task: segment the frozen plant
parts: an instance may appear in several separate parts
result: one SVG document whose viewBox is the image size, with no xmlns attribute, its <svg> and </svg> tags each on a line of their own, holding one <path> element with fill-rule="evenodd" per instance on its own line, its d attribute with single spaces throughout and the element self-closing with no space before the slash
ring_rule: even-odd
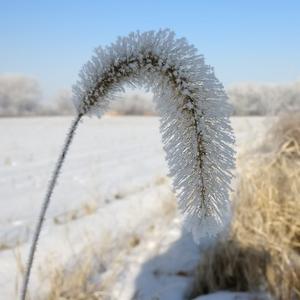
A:
<svg viewBox="0 0 300 300">
<path fill-rule="evenodd" d="M 180 209 L 185 219 L 185 226 L 193 235 L 196 241 L 207 235 L 214 235 L 221 230 L 229 215 L 229 195 L 230 183 L 232 176 L 231 171 L 234 166 L 234 153 L 232 146 L 234 140 L 229 118 L 231 109 L 222 85 L 216 78 L 211 67 L 205 64 L 203 56 L 198 54 L 196 48 L 188 44 L 185 38 L 177 39 L 171 30 L 160 30 L 156 32 L 152 31 L 142 33 L 138 32 L 130 34 L 126 37 L 119 37 L 116 42 L 105 48 L 97 48 L 92 58 L 82 69 L 79 80 L 73 88 L 74 102 L 77 109 L 77 115 L 72 125 L 57 164 L 46 195 L 30 252 L 21 298 L 25 299 L 31 269 L 38 239 L 49 202 L 68 149 L 80 120 L 85 115 L 96 115 L 100 117 L 105 113 L 111 100 L 127 85 L 136 86 L 145 86 L 153 90 L 155 105 L 161 117 L 160 128 L 169 168 Z"/>
</svg>

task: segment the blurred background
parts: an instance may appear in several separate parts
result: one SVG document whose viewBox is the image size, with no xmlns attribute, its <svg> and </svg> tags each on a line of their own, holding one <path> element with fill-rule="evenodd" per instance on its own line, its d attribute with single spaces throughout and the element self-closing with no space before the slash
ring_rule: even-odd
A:
<svg viewBox="0 0 300 300">
<path fill-rule="evenodd" d="M 299 109 L 299 70 L 300 66 L 299 51 L 299 1 L 253 1 L 249 2 L 231 1 L 191 1 L 187 4 L 182 2 L 162 1 L 143 2 L 137 1 L 91 1 L 87 4 L 81 0 L 75 3 L 68 1 L 54 1 L 43 3 L 36 1 L 1 1 L 1 13 L 0 100 L 0 116 L 33 115 L 55 115 L 72 113 L 71 88 L 76 81 L 80 68 L 90 57 L 95 47 L 112 43 L 119 36 L 126 35 L 132 31 L 157 30 L 161 28 L 169 28 L 175 31 L 178 37 L 186 37 L 190 43 L 194 44 L 204 56 L 207 63 L 215 67 L 216 75 L 224 85 L 235 108 L 235 115 L 257 115 L 276 114 L 280 111 Z M 125 103 L 114 108 L 118 113 L 131 114 L 154 113 L 149 98 L 142 92 L 136 92 L 126 97 Z M 131 101 L 132 97 L 138 97 L 140 101 Z"/>
<path fill-rule="evenodd" d="M 237 164 L 231 197 L 234 209 L 232 219 L 228 227 L 228 234 L 214 239 L 205 239 L 197 246 L 190 235 L 181 228 L 182 221 L 177 209 L 159 131 L 159 118 L 155 110 L 152 92 L 139 87 L 135 89 L 128 87 L 112 101 L 109 112 L 101 119 L 85 117 L 80 125 L 49 208 L 39 247 L 30 285 L 30 299 L 62 300 L 67 299 L 169 300 L 198 299 L 233 299 L 237 296 L 247 299 L 300 299 L 300 90 L 300 2 L 296 0 L 270 0 L 152 1 L 122 0 L 102 1 L 9 1 L 1 0 L 0 5 L 0 278 L 0 300 L 17 299 L 35 224 L 49 179 L 75 111 L 72 101 L 72 85 L 76 83 L 81 66 L 88 61 L 96 47 L 109 45 L 119 37 L 137 30 L 143 31 L 171 28 L 178 38 L 184 37 L 204 55 L 206 63 L 214 67 L 215 75 L 223 84 L 233 109 L 231 121 L 236 138 Z"/>
</svg>

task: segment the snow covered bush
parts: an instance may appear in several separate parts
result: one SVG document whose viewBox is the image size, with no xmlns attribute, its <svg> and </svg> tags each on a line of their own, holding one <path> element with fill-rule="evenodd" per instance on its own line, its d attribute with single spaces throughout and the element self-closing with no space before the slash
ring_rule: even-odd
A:
<svg viewBox="0 0 300 300">
<path fill-rule="evenodd" d="M 105 112 L 117 93 L 123 90 L 125 85 L 136 86 L 141 86 L 151 89 L 154 95 L 155 105 L 161 117 L 160 128 L 170 172 L 178 201 L 179 207 L 185 218 L 185 227 L 192 232 L 196 241 L 207 235 L 214 235 L 222 230 L 222 226 L 227 220 L 230 212 L 228 197 L 232 175 L 231 171 L 234 166 L 234 153 L 232 146 L 234 140 L 229 120 L 231 109 L 222 85 L 216 78 L 211 67 L 205 64 L 203 56 L 199 55 L 195 47 L 188 44 L 184 38 L 176 39 L 174 32 L 167 30 L 161 30 L 157 32 L 132 33 L 125 37 L 120 38 L 113 44 L 105 48 L 97 48 L 92 58 L 82 69 L 79 80 L 73 88 L 75 105 L 77 109 L 77 116 L 73 122 L 55 170 L 46 195 L 32 245 L 21 298 L 25 298 L 30 272 L 38 239 L 49 202 L 61 168 L 74 134 L 81 118 L 85 115 L 101 117 Z"/>
</svg>

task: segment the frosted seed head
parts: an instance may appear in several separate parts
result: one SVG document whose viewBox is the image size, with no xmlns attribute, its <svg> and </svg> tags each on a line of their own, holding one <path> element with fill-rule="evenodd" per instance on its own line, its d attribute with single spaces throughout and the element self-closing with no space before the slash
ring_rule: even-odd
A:
<svg viewBox="0 0 300 300">
<path fill-rule="evenodd" d="M 80 80 L 73 88 L 75 105 L 79 114 L 85 114 L 102 116 L 108 107 L 109 101 L 122 89 L 124 82 L 133 86 L 143 85 L 147 88 L 152 89 L 157 109 L 161 116 L 161 123 L 160 127 L 169 168 L 180 209 L 185 213 L 185 226 L 193 233 L 195 240 L 199 241 L 200 237 L 213 234 L 220 231 L 226 222 L 228 214 L 229 194 L 231 176 L 231 171 L 234 166 L 233 135 L 229 120 L 231 109 L 222 85 L 215 77 L 212 68 L 205 64 L 203 56 L 198 54 L 196 48 L 184 39 L 176 39 L 174 32 L 166 29 L 157 31 L 131 33 L 126 37 L 119 37 L 117 42 L 105 48 L 97 47 L 91 61 L 85 65 L 80 73 Z"/>
</svg>

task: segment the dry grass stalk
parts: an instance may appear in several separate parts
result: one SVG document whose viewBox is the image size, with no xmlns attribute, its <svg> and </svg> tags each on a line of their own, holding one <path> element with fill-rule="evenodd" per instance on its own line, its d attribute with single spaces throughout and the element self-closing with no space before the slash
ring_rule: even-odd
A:
<svg viewBox="0 0 300 300">
<path fill-rule="evenodd" d="M 61 170 L 78 125 L 83 116 L 96 114 L 100 117 L 108 110 L 110 101 L 120 92 L 124 91 L 124 85 L 143 86 L 153 89 L 156 106 L 161 115 L 160 122 L 160 129 L 170 173 L 176 193 L 180 210 L 185 215 L 186 227 L 193 235 L 196 242 L 201 236 L 214 235 L 221 231 L 222 227 L 228 216 L 228 200 L 229 188 L 235 163 L 233 147 L 234 137 L 230 123 L 231 107 L 221 84 L 215 76 L 212 68 L 205 64 L 203 56 L 198 54 L 196 49 L 193 45 L 189 45 L 184 38 L 175 38 L 175 34 L 169 30 L 160 30 L 156 32 L 152 31 L 131 33 L 126 37 L 118 38 L 116 42 L 105 48 L 100 47 L 96 49 L 92 59 L 84 65 L 80 74 L 80 79 L 73 88 L 74 95 L 73 99 L 77 110 L 77 114 L 66 137 L 65 142 L 52 176 L 43 202 L 34 234 L 22 287 L 20 300 L 25 300 L 36 249 L 48 207 Z"/>
<path fill-rule="evenodd" d="M 248 162 L 248 166 L 244 171 L 236 194 L 234 198 L 234 214 L 228 237 L 219 240 L 212 250 L 208 248 L 198 269 L 194 294 L 197 295 L 224 289 L 239 291 L 251 291 L 264 290 L 272 294 L 275 299 L 300 299 L 300 119 L 299 115 L 292 117 L 285 117 L 279 120 L 267 137 L 268 147 L 272 152 L 265 156 L 258 156 Z"/>
<path fill-rule="evenodd" d="M 108 280 L 102 280 L 100 285 L 93 280 L 96 272 L 100 273 L 105 272 L 108 256 L 111 251 L 111 246 L 113 242 L 108 232 L 105 240 L 103 240 L 100 247 L 91 244 L 84 249 L 80 254 L 73 258 L 72 265 L 68 266 L 54 265 L 56 267 L 49 267 L 53 264 L 49 264 L 45 272 L 50 280 L 50 291 L 46 299 L 51 300 L 100 300 L 109 299 L 104 290 L 109 283 Z"/>
</svg>

